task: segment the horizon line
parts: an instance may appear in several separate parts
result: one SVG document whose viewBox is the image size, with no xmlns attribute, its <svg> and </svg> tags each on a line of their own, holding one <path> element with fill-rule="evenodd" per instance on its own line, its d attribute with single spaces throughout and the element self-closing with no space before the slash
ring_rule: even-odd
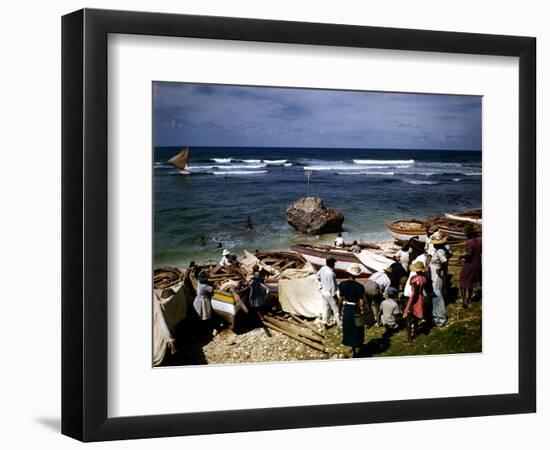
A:
<svg viewBox="0 0 550 450">
<path fill-rule="evenodd" d="M 425 151 L 453 151 L 476 152 L 482 152 L 482 149 L 447 149 L 425 148 L 390 148 L 368 147 L 326 147 L 304 146 L 285 146 L 287 147 L 279 146 L 236 146 L 234 145 L 226 146 L 188 145 L 153 145 L 154 148 L 174 148 L 172 147 L 181 148 L 213 148 L 236 149 L 306 149 L 329 150 L 402 150 Z"/>
</svg>

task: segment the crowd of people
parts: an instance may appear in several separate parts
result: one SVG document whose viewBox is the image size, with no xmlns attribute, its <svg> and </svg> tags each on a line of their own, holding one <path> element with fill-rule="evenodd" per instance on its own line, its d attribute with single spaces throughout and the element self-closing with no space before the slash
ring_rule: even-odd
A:
<svg viewBox="0 0 550 450">
<path fill-rule="evenodd" d="M 334 323 L 342 328 L 342 344 L 353 348 L 353 355 L 357 356 L 363 344 L 365 324 L 386 327 L 385 336 L 389 336 L 402 326 L 406 327 L 409 341 L 413 341 L 421 326 L 426 325 L 441 328 L 447 325 L 446 304 L 448 297 L 448 263 L 452 256 L 446 235 L 437 228 L 432 226 L 428 229 L 423 251 L 418 251 L 420 242 L 414 238 L 403 245 L 394 255 L 394 262 L 383 270 L 373 273 L 366 281 L 357 279 L 361 272 L 359 264 L 351 264 L 347 269 L 348 279 L 337 285 L 334 269 L 336 260 L 328 258 L 325 266 L 320 269 L 317 275 L 324 304 L 321 322 L 328 328 L 331 324 L 329 320 L 332 313 Z M 472 300 L 474 288 L 481 283 L 481 238 L 474 228 L 470 227 L 466 231 L 467 240 L 463 266 L 460 273 L 459 282 L 462 306 L 468 309 Z M 344 247 L 340 234 L 334 244 L 338 247 Z M 350 249 L 359 248 L 355 240 Z"/>
</svg>

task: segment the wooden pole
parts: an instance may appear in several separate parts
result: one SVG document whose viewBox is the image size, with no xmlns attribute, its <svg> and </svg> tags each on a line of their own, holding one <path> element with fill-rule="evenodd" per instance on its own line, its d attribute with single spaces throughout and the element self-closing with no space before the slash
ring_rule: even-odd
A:
<svg viewBox="0 0 550 450">
<path fill-rule="evenodd" d="M 280 328 L 284 329 L 292 333 L 308 339 L 309 340 L 316 341 L 322 344 L 322 339 L 317 336 L 312 336 L 311 333 L 305 333 L 305 330 L 298 328 L 294 328 L 289 324 L 282 321 L 269 316 L 264 316 L 264 320 L 271 323 L 276 326 Z"/>
<path fill-rule="evenodd" d="M 309 323 L 305 321 L 293 314 L 291 314 L 291 316 L 294 320 L 302 325 L 307 328 L 311 330 L 319 336 L 323 338 L 324 338 L 324 335 L 317 330 L 314 326 Z"/>
<path fill-rule="evenodd" d="M 315 349 L 324 353 L 326 353 L 326 348 L 318 343 L 311 341 L 300 336 L 285 330 L 265 320 L 264 324 L 268 327 L 298 341 Z"/>
<path fill-rule="evenodd" d="M 231 288 L 231 293 L 232 293 L 234 298 L 237 303 L 246 314 L 248 314 L 249 311 L 247 307 L 241 299 L 239 295 L 237 294 L 233 288 Z"/>
</svg>

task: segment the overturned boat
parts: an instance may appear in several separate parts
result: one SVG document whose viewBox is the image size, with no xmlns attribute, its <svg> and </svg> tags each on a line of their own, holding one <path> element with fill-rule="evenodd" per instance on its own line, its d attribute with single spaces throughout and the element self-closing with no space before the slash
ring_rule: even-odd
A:
<svg viewBox="0 0 550 450">
<path fill-rule="evenodd" d="M 334 258 L 336 262 L 334 270 L 338 277 L 347 277 L 347 269 L 353 264 L 358 264 L 361 269 L 361 276 L 366 277 L 375 272 L 382 270 L 394 261 L 384 256 L 371 251 L 365 248 L 359 253 L 354 253 L 344 248 L 338 248 L 326 245 L 298 244 L 292 246 L 291 250 L 302 255 L 308 261 L 317 269 L 325 265 L 328 258 Z M 372 246 L 372 244 L 366 244 Z"/>
<path fill-rule="evenodd" d="M 454 220 L 462 221 L 482 225 L 482 209 L 471 209 L 469 210 L 458 213 L 450 214 L 445 212 L 445 218 L 449 219 Z"/>
</svg>

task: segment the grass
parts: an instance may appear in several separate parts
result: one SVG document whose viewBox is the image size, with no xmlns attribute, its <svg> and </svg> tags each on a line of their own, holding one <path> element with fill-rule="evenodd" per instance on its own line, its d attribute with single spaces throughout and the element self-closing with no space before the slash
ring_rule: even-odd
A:
<svg viewBox="0 0 550 450">
<path fill-rule="evenodd" d="M 418 334 L 413 342 L 409 342 L 406 329 L 404 325 L 389 337 L 384 336 L 385 331 L 384 327 L 376 327 L 366 330 L 364 343 L 360 356 L 369 357 L 450 354 L 463 353 L 476 353 L 482 351 L 481 314 L 481 304 L 477 302 L 465 311 L 460 304 L 451 304 L 447 306 L 448 324 L 443 328 L 423 326 L 419 328 Z M 341 345 L 341 331 L 334 327 L 327 334 L 327 345 L 331 353 L 345 354 L 349 351 Z"/>
</svg>

